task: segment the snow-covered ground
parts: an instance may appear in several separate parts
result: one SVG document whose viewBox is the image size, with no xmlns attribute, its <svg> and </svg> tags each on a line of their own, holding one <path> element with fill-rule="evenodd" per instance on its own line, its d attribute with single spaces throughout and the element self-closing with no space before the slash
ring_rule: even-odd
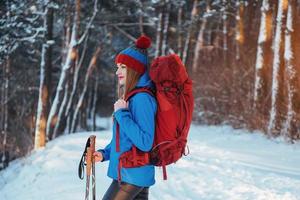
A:
<svg viewBox="0 0 300 200">
<path fill-rule="evenodd" d="M 182 159 L 177 164 L 167 167 L 168 181 L 162 181 L 162 169 L 156 168 L 156 183 L 150 190 L 150 200 L 172 200 L 176 199 L 183 200 L 293 200 L 300 199 L 300 143 L 294 144 L 287 144 L 281 139 L 270 140 L 258 133 L 250 133 L 244 130 L 234 130 L 228 126 L 198 126 L 192 125 L 189 139 L 190 154 Z M 79 179 L 77 175 L 78 163 L 87 138 L 92 134 L 96 134 L 97 138 L 96 144 L 98 148 L 102 147 L 107 144 L 112 133 L 108 130 L 94 133 L 86 132 L 62 136 L 47 144 L 45 149 L 34 152 L 26 158 L 16 160 L 5 170 L 0 172 L 0 200 L 83 200 L 85 191 L 85 181 Z M 97 200 L 101 198 L 111 181 L 106 175 L 107 163 L 96 164 L 96 174 Z"/>
</svg>

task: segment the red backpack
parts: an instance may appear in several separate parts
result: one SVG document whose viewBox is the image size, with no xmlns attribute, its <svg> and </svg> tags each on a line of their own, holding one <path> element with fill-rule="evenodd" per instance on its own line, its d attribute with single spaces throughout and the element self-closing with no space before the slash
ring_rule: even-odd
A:
<svg viewBox="0 0 300 200">
<path fill-rule="evenodd" d="M 149 74 L 156 87 L 156 91 L 153 91 L 149 88 L 137 88 L 130 92 L 125 98 L 126 102 L 134 95 L 140 92 L 146 92 L 155 97 L 158 105 L 156 117 L 156 124 L 154 142 L 153 146 L 150 152 L 144 152 L 138 149 L 134 145 L 131 150 L 123 153 L 119 158 L 118 175 L 118 180 L 121 181 L 121 177 L 120 173 L 122 167 L 127 168 L 138 167 L 150 164 L 157 166 L 162 166 L 164 180 L 167 180 L 166 165 L 174 163 L 182 157 L 185 153 L 185 149 L 187 142 L 187 138 L 192 118 L 194 102 L 192 91 L 192 82 L 188 75 L 184 66 L 180 59 L 176 54 L 173 54 L 168 56 L 162 56 L 157 58 L 152 62 Z M 117 123 L 116 140 L 116 150 L 120 151 L 119 142 L 119 126 Z"/>
</svg>

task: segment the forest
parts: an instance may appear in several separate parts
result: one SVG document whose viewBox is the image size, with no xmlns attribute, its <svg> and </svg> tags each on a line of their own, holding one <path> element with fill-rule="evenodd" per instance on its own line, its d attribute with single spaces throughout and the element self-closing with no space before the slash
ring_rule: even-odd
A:
<svg viewBox="0 0 300 200">
<path fill-rule="evenodd" d="M 91 0 L 87 1 L 73 0 L 1 0 L 0 6 L 0 169 L 4 168 L 10 160 L 24 156 L 33 150 L 43 147 L 50 141 L 61 135 L 73 133 L 83 130 L 94 131 L 102 129 L 96 123 L 97 117 L 110 117 L 113 111 L 113 104 L 117 97 L 115 92 L 117 84 L 114 59 L 117 53 L 132 44 L 140 35 L 145 34 L 152 39 L 152 46 L 149 53 L 151 60 L 159 56 L 175 53 L 180 56 L 193 82 L 195 104 L 193 123 L 198 124 L 216 125 L 227 124 L 237 129 L 259 130 L 268 137 L 283 137 L 288 142 L 292 143 L 300 139 L 300 0 L 111 0 Z"/>
</svg>

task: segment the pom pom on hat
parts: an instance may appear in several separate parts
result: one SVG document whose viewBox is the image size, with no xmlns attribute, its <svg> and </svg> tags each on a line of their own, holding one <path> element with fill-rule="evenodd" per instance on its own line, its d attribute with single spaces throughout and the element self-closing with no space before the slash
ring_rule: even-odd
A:
<svg viewBox="0 0 300 200">
<path fill-rule="evenodd" d="M 150 47 L 151 45 L 151 39 L 148 37 L 144 35 L 143 35 L 139 37 L 136 42 L 136 47 L 140 48 L 141 49 L 146 49 Z"/>
<path fill-rule="evenodd" d="M 151 39 L 145 35 L 141 35 L 137 40 L 136 39 L 135 46 L 131 46 L 125 49 L 118 54 L 115 60 L 115 64 L 120 63 L 124 64 L 129 68 L 133 69 L 134 70 L 140 74 L 142 74 L 146 71 L 148 63 L 147 47 L 148 48 L 149 48 L 151 44 Z"/>
</svg>

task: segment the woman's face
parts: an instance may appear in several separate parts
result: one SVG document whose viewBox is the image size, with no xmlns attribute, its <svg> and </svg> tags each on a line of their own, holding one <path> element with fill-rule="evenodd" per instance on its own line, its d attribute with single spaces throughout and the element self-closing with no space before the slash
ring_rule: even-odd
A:
<svg viewBox="0 0 300 200">
<path fill-rule="evenodd" d="M 126 81 L 127 68 L 126 65 L 119 63 L 117 63 L 117 68 L 116 75 L 118 76 L 118 80 L 120 85 L 124 85 Z"/>
</svg>

